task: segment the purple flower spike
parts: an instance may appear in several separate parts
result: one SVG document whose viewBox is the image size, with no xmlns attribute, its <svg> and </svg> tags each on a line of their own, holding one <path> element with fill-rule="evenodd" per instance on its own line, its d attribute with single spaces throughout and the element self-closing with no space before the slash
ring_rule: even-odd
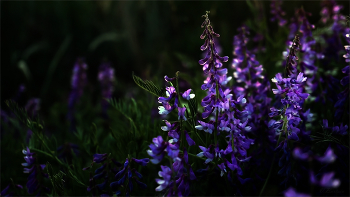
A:
<svg viewBox="0 0 350 197">
<path fill-rule="evenodd" d="M 113 82 L 114 84 L 115 79 L 114 74 L 114 70 L 111 66 L 110 63 L 102 63 L 99 69 L 98 78 L 99 81 L 101 86 L 102 96 L 104 98 L 102 101 L 101 106 L 102 104 L 103 115 L 106 119 L 107 116 L 107 109 L 109 104 L 105 99 L 110 99 L 112 96 L 114 89 Z"/>
<path fill-rule="evenodd" d="M 195 96 L 195 94 L 190 94 L 191 90 L 190 88 L 189 90 L 185 91 L 182 95 L 183 98 L 187 100 L 193 99 Z"/>
<path fill-rule="evenodd" d="M 31 173 L 28 177 L 28 181 L 26 185 L 28 189 L 28 193 L 31 194 L 38 191 L 39 191 L 40 194 L 44 189 L 45 193 L 50 191 L 50 189 L 44 186 L 43 181 L 44 178 L 48 178 L 48 174 L 44 173 L 44 169 L 46 165 L 36 163 L 36 158 L 33 157 L 34 153 L 31 153 L 28 147 L 26 148 L 28 149 L 21 151 L 26 155 L 24 158 L 27 163 L 23 163 L 22 165 L 28 168 L 24 168 L 24 173 Z"/>
<path fill-rule="evenodd" d="M 84 59 L 79 57 L 74 66 L 73 71 L 71 82 L 71 87 L 72 89 L 69 97 L 68 104 L 68 108 L 69 108 L 67 116 L 68 119 L 71 123 L 71 130 L 75 131 L 75 119 L 74 115 L 75 109 L 75 105 L 76 105 L 83 94 L 85 86 L 87 85 L 87 73 L 86 75 L 87 65 Z"/>
<path fill-rule="evenodd" d="M 149 162 L 149 158 L 139 159 L 137 159 L 133 158 L 133 162 L 134 161 L 138 164 L 142 166 L 146 166 Z"/>
<path fill-rule="evenodd" d="M 270 8 L 271 6 L 271 14 L 274 16 L 269 20 L 274 21 L 278 20 L 276 21 L 278 21 L 278 25 L 280 26 L 284 26 L 287 22 L 287 20 L 282 17 L 285 16 L 286 13 L 283 11 L 282 11 L 281 7 L 282 1 L 280 0 L 273 0 L 275 1 L 271 1 Z"/>
<path fill-rule="evenodd" d="M 178 120 L 182 119 L 186 121 L 187 121 L 187 117 L 186 119 L 185 114 L 186 108 L 184 107 L 178 107 Z"/>
</svg>

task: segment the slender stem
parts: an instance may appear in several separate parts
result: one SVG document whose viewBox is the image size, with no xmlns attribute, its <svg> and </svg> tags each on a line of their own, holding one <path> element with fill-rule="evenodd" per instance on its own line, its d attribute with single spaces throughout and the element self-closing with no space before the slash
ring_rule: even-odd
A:
<svg viewBox="0 0 350 197">
<path fill-rule="evenodd" d="M 271 175 L 274 164 L 275 163 L 276 153 L 274 153 L 274 154 L 271 166 L 269 170 L 269 172 L 264 184 L 260 192 L 259 196 L 261 196 L 262 195 L 267 184 Z M 278 140 L 275 148 L 277 148 L 281 139 L 281 136 L 283 132 L 287 133 L 287 127 L 288 121 L 286 116 L 283 116 L 283 120 L 284 120 L 283 122 L 282 131 L 280 132 Z M 284 108 L 284 113 L 286 110 L 289 106 L 289 105 L 288 103 L 287 107 Z"/>
<path fill-rule="evenodd" d="M 267 184 L 271 175 L 274 164 L 275 163 L 276 153 L 274 153 L 274 154 L 271 166 L 270 167 L 268 175 L 264 184 L 260 192 L 259 196 L 260 196 L 262 195 Z M 278 139 L 276 146 L 277 147 L 279 143 L 282 133 L 283 132 L 281 132 Z"/>
<path fill-rule="evenodd" d="M 177 71 L 176 74 L 176 90 L 178 98 L 178 107 L 182 107 L 180 99 L 180 94 L 178 82 L 179 77 L 179 73 L 181 72 Z M 180 144 L 181 142 L 180 147 L 183 148 L 184 146 L 184 132 L 182 130 L 182 119 L 180 119 L 180 128 L 181 140 Z"/>
</svg>

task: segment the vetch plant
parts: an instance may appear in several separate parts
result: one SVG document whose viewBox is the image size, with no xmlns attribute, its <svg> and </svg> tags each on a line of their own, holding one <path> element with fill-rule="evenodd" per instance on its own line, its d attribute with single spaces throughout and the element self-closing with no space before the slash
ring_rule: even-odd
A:
<svg viewBox="0 0 350 197">
<path fill-rule="evenodd" d="M 132 73 L 134 82 L 155 97 L 146 96 L 122 81 L 122 76 L 115 85 L 116 77 L 126 74 L 126 65 L 116 57 L 98 64 L 90 59 L 96 56 L 91 52 L 86 60 L 79 58 L 74 65 L 70 86 L 51 106 L 50 100 L 38 97 L 28 89 L 28 96 L 23 94 L 24 86 L 20 86 L 14 99 L 5 101 L 8 108 L 1 108 L 2 179 L 1 196 L 28 195 L 69 196 L 202 196 L 206 195 L 221 196 L 273 196 L 277 195 L 294 196 L 332 195 L 323 191 L 335 189 L 348 196 L 349 170 L 349 129 L 347 121 L 349 114 L 349 85 L 350 29 L 345 23 L 346 18 L 341 12 L 347 8 L 331 0 L 321 2 L 322 11 L 319 20 L 312 25 L 310 15 L 305 8 L 295 8 L 295 16 L 289 16 L 282 6 L 289 6 L 288 2 L 272 1 L 266 12 L 260 2 L 246 2 L 259 21 L 248 19 L 238 26 L 210 20 L 209 10 L 203 15 L 202 32 L 198 39 L 198 56 L 190 56 L 181 52 L 174 52 L 185 66 L 176 68 L 177 72 L 160 77 L 163 86 L 158 86 L 158 80 L 144 80 Z M 168 64 L 172 58 L 170 46 L 161 56 Z M 147 72 L 143 71 L 143 76 L 155 78 L 152 66 L 147 66 Z M 232 60 L 220 54 L 228 54 L 226 46 L 233 46 Z M 236 29 L 236 35 L 227 35 L 226 26 Z M 109 42 L 103 35 L 98 41 Z M 226 33 L 223 38 L 218 34 L 218 30 Z M 233 42 L 225 40 L 227 36 L 233 38 Z M 192 31 L 184 31 L 186 37 Z M 268 20 L 278 24 L 269 25 Z M 270 19 L 264 13 L 271 13 Z M 145 61 L 144 65 L 154 65 Z M 157 68 L 160 74 L 164 71 Z"/>
</svg>

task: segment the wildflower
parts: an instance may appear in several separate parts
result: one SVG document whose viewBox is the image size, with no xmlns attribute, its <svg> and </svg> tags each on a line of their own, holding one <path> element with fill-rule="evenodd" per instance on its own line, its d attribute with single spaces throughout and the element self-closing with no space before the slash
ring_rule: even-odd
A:
<svg viewBox="0 0 350 197">
<path fill-rule="evenodd" d="M 168 186 L 172 184 L 171 177 L 172 173 L 171 169 L 167 166 L 161 166 L 162 171 L 159 171 L 158 174 L 159 176 L 163 178 L 164 179 L 156 179 L 157 184 L 159 184 L 159 186 L 154 190 L 158 191 L 161 191 L 168 187 Z"/>
<path fill-rule="evenodd" d="M 274 16 L 269 20 L 274 21 L 276 21 L 277 19 L 279 26 L 284 26 L 287 22 L 287 20 L 282 17 L 285 16 L 285 12 L 283 11 L 282 11 L 281 7 L 282 1 L 280 0 L 273 0 L 275 1 L 271 1 L 270 8 L 271 6 L 271 14 Z"/>
<path fill-rule="evenodd" d="M 164 141 L 162 137 L 161 136 L 157 136 L 159 137 L 153 138 L 153 145 L 152 143 L 149 147 L 151 148 L 146 152 L 154 159 L 149 160 L 154 164 L 157 164 L 163 159 L 166 154 L 173 159 L 176 160 L 179 152 L 178 147 L 176 144 L 174 146 L 172 143 Z"/>
<path fill-rule="evenodd" d="M 193 99 L 195 96 L 195 94 L 191 94 L 189 93 L 193 90 L 190 89 L 186 91 L 182 94 L 182 97 L 187 100 Z"/>
<path fill-rule="evenodd" d="M 187 117 L 186 119 L 185 114 L 186 108 L 184 107 L 178 107 L 178 118 L 179 120 L 182 119 L 186 121 L 187 121 Z"/>
<path fill-rule="evenodd" d="M 98 81 L 99 79 L 101 85 L 102 97 L 105 99 L 110 99 L 112 96 L 114 90 L 113 83 L 115 79 L 114 76 L 114 70 L 111 66 L 110 63 L 102 63 L 99 69 L 98 77 Z M 106 100 L 102 100 L 102 104 L 103 116 L 105 117 L 107 116 L 106 111 L 108 106 L 108 102 Z"/>
<path fill-rule="evenodd" d="M 290 187 L 292 188 L 290 188 L 284 192 L 284 196 L 287 197 L 310 197 L 311 195 L 306 194 L 302 193 L 298 193 L 293 189 L 295 188 Z"/>
<path fill-rule="evenodd" d="M 20 190 L 18 189 L 23 189 L 23 186 L 18 184 L 14 184 L 13 180 L 11 178 L 11 183 L 6 186 L 1 192 L 1 196 L 17 196 L 16 193 L 16 191 Z"/>
<path fill-rule="evenodd" d="M 69 98 L 68 105 L 69 111 L 67 116 L 69 121 L 71 122 L 71 130 L 74 130 L 75 124 L 74 111 L 75 113 L 75 106 L 83 94 L 84 89 L 87 83 L 87 76 L 86 72 L 87 68 L 87 64 L 83 61 L 85 60 L 79 58 L 74 66 L 73 71 L 72 77 L 71 84 L 72 89 Z"/>
<path fill-rule="evenodd" d="M 29 173 L 28 181 L 26 185 L 28 189 L 28 193 L 31 194 L 38 192 L 37 195 L 40 195 L 43 191 L 46 192 L 50 192 L 49 188 L 44 186 L 43 181 L 44 178 L 48 178 L 48 174 L 44 173 L 44 169 L 46 165 L 42 164 L 37 164 L 36 162 L 36 158 L 34 157 L 34 153 L 30 152 L 30 150 L 27 146 L 26 150 L 22 151 L 25 156 L 24 158 L 26 162 L 21 165 L 25 167 L 23 172 L 25 173 Z"/>
</svg>

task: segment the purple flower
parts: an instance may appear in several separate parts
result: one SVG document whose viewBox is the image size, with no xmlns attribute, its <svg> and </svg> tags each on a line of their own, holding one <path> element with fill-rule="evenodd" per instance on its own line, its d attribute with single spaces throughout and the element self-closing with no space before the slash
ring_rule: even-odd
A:
<svg viewBox="0 0 350 197">
<path fill-rule="evenodd" d="M 177 144 L 172 144 L 163 140 L 164 139 L 160 136 L 153 138 L 153 145 L 152 143 L 149 147 L 151 148 L 146 152 L 154 159 L 149 160 L 154 164 L 157 164 L 163 159 L 166 154 L 166 152 L 168 156 L 173 159 L 176 160 L 179 152 Z"/>
<path fill-rule="evenodd" d="M 14 184 L 11 178 L 11 183 L 1 191 L 1 196 L 10 196 L 8 197 L 13 196 L 19 196 L 17 195 L 16 195 L 16 191 L 20 190 L 18 189 L 23 189 L 23 186 L 18 184 Z"/>
<path fill-rule="evenodd" d="M 298 159 L 302 160 L 306 160 L 310 158 L 310 155 L 307 153 L 303 153 L 301 149 L 301 148 L 298 147 L 294 149 L 293 152 L 293 156 Z"/>
<path fill-rule="evenodd" d="M 148 164 L 149 160 L 149 158 L 139 159 L 134 159 L 133 157 L 133 161 L 142 166 L 146 166 Z"/>
<path fill-rule="evenodd" d="M 334 172 L 331 172 L 324 174 L 321 179 L 319 183 L 321 187 L 322 186 L 328 188 L 337 188 L 340 184 L 340 180 L 336 179 L 333 178 L 334 174 Z"/>
<path fill-rule="evenodd" d="M 211 149 L 211 147 L 207 148 L 203 147 L 204 146 L 199 146 L 199 148 L 203 151 L 197 154 L 198 157 L 203 157 L 203 156 L 207 157 L 206 162 L 205 160 L 205 164 L 207 164 L 213 160 L 214 159 L 214 155 L 210 149 Z"/>
<path fill-rule="evenodd" d="M 206 123 L 202 121 L 199 121 L 197 122 L 201 124 L 194 127 L 199 130 L 203 130 L 208 133 L 212 134 L 212 133 L 214 129 L 214 123 L 215 122 L 211 121 L 208 123 Z"/>
<path fill-rule="evenodd" d="M 178 120 L 182 119 L 183 120 L 187 121 L 187 117 L 186 119 L 185 114 L 186 108 L 184 107 L 178 107 Z"/>
<path fill-rule="evenodd" d="M 169 187 L 173 182 L 171 180 L 172 172 L 170 168 L 166 166 L 161 165 L 161 168 L 162 170 L 158 172 L 159 177 L 164 178 L 162 179 L 156 179 L 157 184 L 159 184 L 159 186 L 154 190 L 159 191 L 165 190 L 164 189 Z"/>
<path fill-rule="evenodd" d="M 166 88 L 166 93 L 167 97 L 160 97 L 158 98 L 158 102 L 162 104 L 164 106 L 160 106 L 158 107 L 159 111 L 159 114 L 163 115 L 167 115 L 168 114 L 176 108 L 177 108 L 178 104 L 178 99 L 177 94 L 174 87 L 172 86 Z M 172 102 L 173 98 L 175 98 L 173 105 L 171 105 L 171 100 Z"/>
<path fill-rule="evenodd" d="M 274 0 L 273 2 L 272 0 L 270 6 L 271 10 L 271 14 L 274 16 L 269 20 L 274 21 L 276 21 L 277 19 L 279 26 L 284 26 L 287 22 L 287 20 L 282 17 L 285 16 L 285 12 L 283 11 L 282 11 L 281 7 L 282 1 L 280 0 Z"/>
<path fill-rule="evenodd" d="M 82 58 L 78 58 L 74 66 L 73 71 L 71 83 L 71 87 L 72 89 L 69 98 L 68 102 L 68 106 L 69 110 L 67 115 L 68 119 L 71 123 L 71 130 L 75 130 L 75 119 L 74 115 L 75 111 L 75 106 L 79 100 L 82 95 L 83 95 L 84 89 L 87 83 L 87 76 L 86 72 L 87 68 L 87 65 Z"/>
<path fill-rule="evenodd" d="M 193 90 L 190 89 L 186 91 L 182 94 L 182 97 L 187 100 L 193 99 L 195 96 L 195 94 L 191 94 L 189 93 Z"/>
<path fill-rule="evenodd" d="M 326 164 L 334 162 L 336 158 L 336 156 L 333 151 L 330 147 L 328 147 L 324 154 L 324 156 L 320 157 L 316 157 L 317 160 L 322 163 L 326 163 Z"/>
<path fill-rule="evenodd" d="M 293 42 L 290 47 L 288 56 L 287 57 L 286 62 L 287 76 L 291 78 L 296 78 L 297 68 L 297 63 L 298 57 L 296 56 L 296 52 L 300 50 L 300 40 L 298 35 L 295 35 Z"/>
<path fill-rule="evenodd" d="M 340 186 L 340 180 L 338 179 L 334 179 L 334 172 L 332 172 L 324 173 L 322 177 L 321 176 L 321 180 L 317 180 L 312 171 L 311 170 L 310 176 L 310 180 L 312 184 L 318 185 L 322 187 L 329 188 L 336 188 Z"/>
<path fill-rule="evenodd" d="M 195 141 L 193 141 L 187 132 L 188 131 L 184 131 L 185 136 L 187 141 L 190 147 L 191 146 L 192 146 L 196 144 Z"/>
<path fill-rule="evenodd" d="M 93 162 L 97 163 L 101 163 L 107 159 L 108 155 L 107 153 L 103 154 L 94 154 L 93 157 Z"/>
<path fill-rule="evenodd" d="M 284 192 L 284 196 L 287 197 L 309 197 L 312 196 L 307 194 L 301 193 L 297 193 L 291 186 L 289 189 Z"/>
<path fill-rule="evenodd" d="M 32 194 L 37 191 L 39 196 L 43 191 L 48 192 L 51 190 L 49 188 L 44 186 L 43 180 L 44 178 L 48 178 L 48 174 L 44 173 L 44 169 L 46 165 L 42 164 L 38 164 L 36 163 L 36 159 L 33 155 L 35 153 L 31 153 L 29 148 L 27 146 L 27 149 L 22 151 L 26 156 L 24 158 L 26 162 L 21 165 L 25 167 L 23 172 L 26 173 L 30 173 L 27 184 L 26 184 L 28 191 L 29 194 Z"/>
<path fill-rule="evenodd" d="M 108 102 L 105 100 L 104 99 L 109 99 L 111 98 L 114 90 L 113 83 L 115 79 L 114 74 L 114 70 L 111 66 L 110 63 L 102 63 L 99 69 L 98 78 L 99 82 L 100 82 L 103 100 L 102 101 L 102 108 L 104 117 L 107 117 L 106 111 L 108 106 Z"/>
</svg>

